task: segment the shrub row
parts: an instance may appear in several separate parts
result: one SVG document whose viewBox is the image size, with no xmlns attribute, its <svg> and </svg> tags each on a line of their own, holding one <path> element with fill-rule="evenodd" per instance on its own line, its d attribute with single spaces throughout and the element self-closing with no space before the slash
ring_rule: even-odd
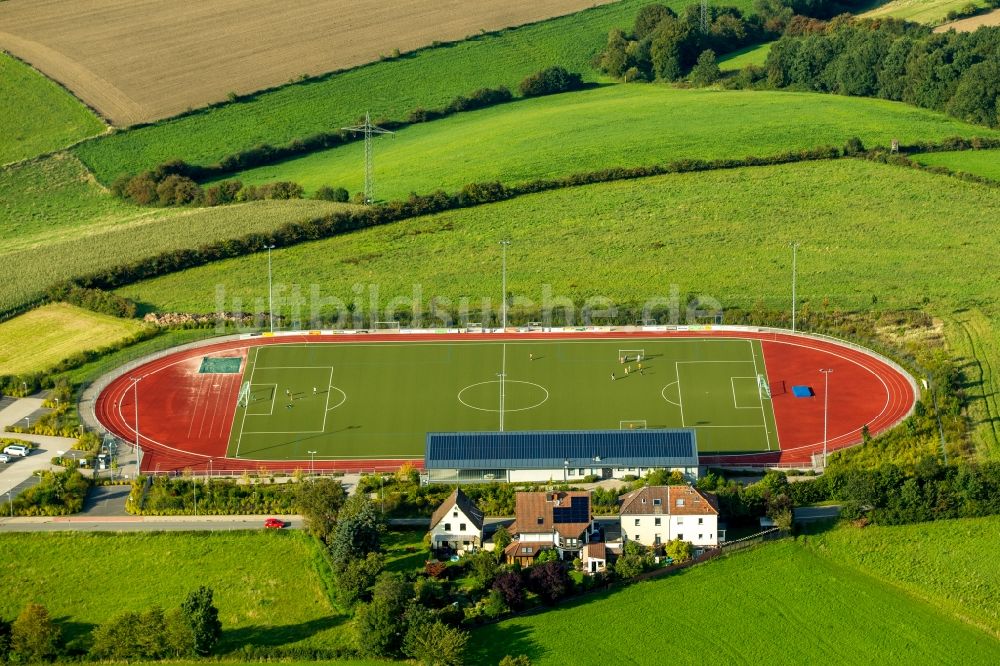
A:
<svg viewBox="0 0 1000 666">
<path fill-rule="evenodd" d="M 197 513 L 204 515 L 219 514 L 293 514 L 297 511 L 295 490 L 298 484 L 291 483 L 275 484 L 245 482 L 241 483 L 234 479 L 222 479 L 170 478 L 157 475 L 147 486 L 146 476 L 135 479 L 127 506 L 130 513 L 137 515 L 193 515 L 197 501 Z"/>
<path fill-rule="evenodd" d="M 96 312 L 122 318 L 131 318 L 135 316 L 137 309 L 135 303 L 127 299 L 107 291 L 83 288 L 71 282 L 67 281 L 51 286 L 45 294 L 50 301 L 63 301 Z"/>
<path fill-rule="evenodd" d="M 91 482 L 74 469 L 68 469 L 62 472 L 42 471 L 40 483 L 21 493 L 13 502 L 13 514 L 21 516 L 48 516 L 67 515 L 81 511 Z"/>
</svg>

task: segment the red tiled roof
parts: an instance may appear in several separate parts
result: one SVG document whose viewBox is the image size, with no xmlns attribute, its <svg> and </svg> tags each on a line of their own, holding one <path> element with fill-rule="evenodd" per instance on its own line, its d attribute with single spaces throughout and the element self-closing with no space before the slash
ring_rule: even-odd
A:
<svg viewBox="0 0 1000 666">
<path fill-rule="evenodd" d="M 606 545 L 602 542 L 598 542 L 596 543 L 588 543 L 584 549 L 584 555 L 588 558 L 602 560 L 606 560 Z"/>
<path fill-rule="evenodd" d="M 631 492 L 619 498 L 620 515 L 709 515 L 718 514 L 717 501 L 715 496 L 701 491 L 689 485 L 678 485 L 674 486 L 647 486 Z M 678 500 L 682 500 L 683 506 L 678 506 Z"/>
<path fill-rule="evenodd" d="M 516 517 L 514 525 L 510 530 L 511 534 L 528 533 L 550 533 L 554 531 L 567 538 L 576 538 L 585 531 L 592 517 L 589 491 L 548 491 L 546 492 L 519 492 L 516 496 Z M 569 507 L 575 497 L 583 497 L 587 499 L 587 522 L 579 523 L 556 523 L 554 519 L 555 508 Z"/>
<path fill-rule="evenodd" d="M 552 549 L 553 543 L 537 542 L 530 542 L 514 541 L 506 547 L 504 551 L 505 555 L 513 557 L 533 557 L 546 548 Z M 523 548 L 529 548 L 531 552 L 523 552 Z"/>
</svg>

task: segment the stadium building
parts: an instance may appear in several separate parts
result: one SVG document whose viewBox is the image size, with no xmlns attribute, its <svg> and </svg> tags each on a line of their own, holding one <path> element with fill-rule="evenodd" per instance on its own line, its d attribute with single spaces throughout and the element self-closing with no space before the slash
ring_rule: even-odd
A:
<svg viewBox="0 0 1000 666">
<path fill-rule="evenodd" d="M 698 477 L 698 455 L 695 430 L 689 429 L 643 429 L 638 430 L 584 431 L 480 432 L 427 433 L 425 454 L 425 471 L 428 483 L 471 483 L 488 481 L 511 482 L 567 482 L 580 481 L 589 474 L 602 478 L 620 478 L 630 475 L 640 476 L 652 469 L 678 470 L 692 481 Z"/>
</svg>

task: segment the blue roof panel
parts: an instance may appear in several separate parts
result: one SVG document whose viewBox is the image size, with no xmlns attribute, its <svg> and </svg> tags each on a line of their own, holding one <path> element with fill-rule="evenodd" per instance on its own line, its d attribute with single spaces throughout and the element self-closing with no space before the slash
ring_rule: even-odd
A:
<svg viewBox="0 0 1000 666">
<path fill-rule="evenodd" d="M 689 467 L 698 465 L 696 437 L 693 429 L 646 429 L 638 430 L 427 433 L 425 463 L 425 469 L 556 469 L 566 467 Z"/>
</svg>

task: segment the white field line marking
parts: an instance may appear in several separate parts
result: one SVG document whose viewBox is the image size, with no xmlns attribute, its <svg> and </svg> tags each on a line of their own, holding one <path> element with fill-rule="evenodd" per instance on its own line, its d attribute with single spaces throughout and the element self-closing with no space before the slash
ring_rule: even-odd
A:
<svg viewBox="0 0 1000 666">
<path fill-rule="evenodd" d="M 687 427 L 685 423 L 682 393 L 682 387 L 680 381 L 679 362 L 675 361 L 675 373 L 677 378 L 676 382 L 678 389 L 678 397 L 681 420 L 681 428 Z"/>
<path fill-rule="evenodd" d="M 255 413 L 251 416 L 272 416 L 275 404 L 278 385 L 277 383 L 262 383 L 257 386 L 263 387 L 268 386 L 273 386 L 272 396 L 269 413 L 265 414 L 261 413 Z M 251 394 L 252 396 L 253 386 L 251 386 Z M 249 410 L 249 404 L 248 407 Z"/>
<path fill-rule="evenodd" d="M 331 367 L 329 376 L 328 381 L 328 388 L 326 394 L 326 400 L 325 402 L 323 424 L 320 430 L 325 433 L 326 431 L 326 426 L 327 418 L 329 411 L 329 397 L 333 387 L 332 383 L 333 367 Z"/>
<path fill-rule="evenodd" d="M 661 396 L 668 403 L 676 406 L 680 406 L 679 403 L 673 401 L 666 397 L 666 393 L 667 389 L 676 384 L 678 384 L 678 380 L 663 387 L 661 391 Z M 678 389 L 679 392 L 679 386 Z"/>
<path fill-rule="evenodd" d="M 331 391 L 335 390 L 343 396 L 340 402 L 333 406 L 328 408 L 327 411 L 332 411 L 338 408 L 346 402 L 347 398 L 346 392 L 339 388 L 332 385 L 329 389 Z"/>
<path fill-rule="evenodd" d="M 731 377 L 731 383 L 733 391 L 734 409 L 753 409 L 755 410 L 759 408 L 759 406 L 739 406 L 735 390 L 735 379 L 745 380 L 749 380 L 753 381 L 756 387 L 757 376 L 753 377 Z"/>
<path fill-rule="evenodd" d="M 772 450 L 769 431 L 767 424 L 766 412 L 763 403 L 763 398 L 759 389 L 757 393 L 766 437 L 769 452 Z M 750 347 L 751 355 L 753 359 L 755 376 L 759 376 L 759 372 L 756 359 L 756 356 L 753 344 L 753 340 L 747 340 Z M 765 374 L 765 382 L 767 378 Z"/>
<path fill-rule="evenodd" d="M 247 413 L 249 410 L 249 401 L 247 405 L 244 409 L 244 414 L 241 422 L 240 431 L 238 437 L 236 450 L 233 458 L 239 458 L 239 451 L 243 434 Z M 253 375 L 256 368 L 256 362 L 259 356 L 259 351 L 260 347 L 255 347 L 254 360 L 254 364 L 251 369 L 251 374 L 249 380 L 249 388 L 252 393 L 253 386 Z"/>
</svg>

